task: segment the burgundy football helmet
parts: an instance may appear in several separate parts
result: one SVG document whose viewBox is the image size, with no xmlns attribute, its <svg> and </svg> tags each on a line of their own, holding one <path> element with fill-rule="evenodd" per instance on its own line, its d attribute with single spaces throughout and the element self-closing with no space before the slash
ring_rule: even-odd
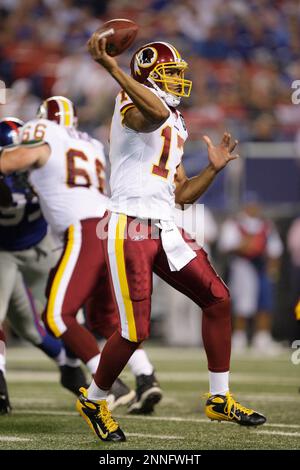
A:
<svg viewBox="0 0 300 470">
<path fill-rule="evenodd" d="M 192 82 L 184 78 L 184 73 L 188 66 L 187 62 L 184 61 L 175 47 L 168 43 L 162 42 L 154 42 L 145 45 L 138 49 L 133 56 L 131 62 L 131 73 L 133 78 L 139 82 L 145 84 L 149 82 L 157 89 L 162 90 L 165 94 L 179 97 L 189 97 L 191 92 Z M 172 69 L 178 72 L 175 77 L 172 73 Z M 178 105 L 180 100 L 179 98 Z"/>
<path fill-rule="evenodd" d="M 65 97 L 61 96 L 54 96 L 47 99 L 43 102 L 39 108 L 37 115 L 40 118 L 42 118 L 57 122 L 58 124 L 68 128 L 77 126 L 77 115 L 75 107 L 71 100 Z"/>
</svg>

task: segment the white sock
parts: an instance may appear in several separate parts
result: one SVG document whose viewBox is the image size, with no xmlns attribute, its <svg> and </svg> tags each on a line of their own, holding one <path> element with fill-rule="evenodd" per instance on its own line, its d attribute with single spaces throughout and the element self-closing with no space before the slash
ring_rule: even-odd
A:
<svg viewBox="0 0 300 470">
<path fill-rule="evenodd" d="M 86 364 L 87 367 L 91 374 L 94 375 L 96 373 L 100 359 L 100 352 L 99 354 L 90 359 Z"/>
<path fill-rule="evenodd" d="M 132 355 L 128 362 L 128 366 L 129 365 L 134 376 L 142 375 L 148 375 L 152 374 L 154 369 L 146 353 L 143 349 L 137 349 Z"/>
<path fill-rule="evenodd" d="M 3 373 L 5 376 L 6 370 L 6 347 L 4 341 L 0 340 L 0 369 Z"/>
<path fill-rule="evenodd" d="M 2 371 L 5 376 L 6 373 L 6 365 L 5 356 L 1 354 L 0 355 L 0 371 Z"/>
<path fill-rule="evenodd" d="M 229 390 L 229 371 L 227 372 L 222 372 L 218 373 L 209 371 L 209 373 L 210 393 L 213 395 L 226 395 L 226 394 Z"/>
<path fill-rule="evenodd" d="M 96 384 L 94 380 L 93 379 L 88 389 L 88 399 L 97 401 L 100 400 L 106 399 L 108 395 L 108 391 L 103 390 L 99 388 Z"/>
<path fill-rule="evenodd" d="M 66 349 L 62 348 L 59 354 L 54 358 L 55 362 L 59 365 L 57 366 L 61 366 L 65 365 L 66 361 L 66 355 L 65 350 Z"/>
<path fill-rule="evenodd" d="M 67 356 L 66 355 L 65 361 L 65 365 L 69 365 L 67 366 L 75 368 L 80 366 L 81 362 L 79 359 L 75 358 L 71 358 Z"/>
</svg>

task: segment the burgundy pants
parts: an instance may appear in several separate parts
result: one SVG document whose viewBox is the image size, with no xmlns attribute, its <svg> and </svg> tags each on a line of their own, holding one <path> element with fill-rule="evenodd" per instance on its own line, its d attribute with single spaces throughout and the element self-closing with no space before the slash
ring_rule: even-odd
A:
<svg viewBox="0 0 300 470">
<path fill-rule="evenodd" d="M 141 342 L 149 336 L 150 330 L 151 297 L 152 291 L 152 273 L 155 273 L 173 287 L 193 300 L 203 311 L 202 331 L 204 344 L 208 358 L 209 367 L 211 371 L 227 371 L 229 366 L 231 343 L 231 323 L 230 298 L 228 289 L 211 265 L 204 250 L 196 246 L 196 242 L 192 240 L 182 231 L 183 238 L 195 247 L 196 257 L 179 271 L 171 271 L 162 244 L 160 236 L 153 236 L 153 228 L 147 222 L 137 221 L 123 214 L 117 214 L 113 213 L 108 224 L 108 236 L 107 250 L 111 284 L 115 295 L 120 319 L 119 326 L 119 331 L 122 337 L 133 342 Z"/>
<path fill-rule="evenodd" d="M 60 337 L 74 354 L 85 363 L 98 354 L 99 350 L 97 343 L 93 335 L 84 327 L 78 323 L 76 317 L 79 309 L 86 304 L 90 328 L 103 336 L 108 337 L 117 329 L 118 319 L 116 305 L 110 287 L 105 258 L 103 241 L 98 238 L 96 230 L 99 218 L 83 220 L 69 227 L 66 233 L 63 252 L 56 266 L 50 273 L 46 290 L 47 302 L 43 315 L 43 319 L 48 331 L 56 337 Z"/>
</svg>

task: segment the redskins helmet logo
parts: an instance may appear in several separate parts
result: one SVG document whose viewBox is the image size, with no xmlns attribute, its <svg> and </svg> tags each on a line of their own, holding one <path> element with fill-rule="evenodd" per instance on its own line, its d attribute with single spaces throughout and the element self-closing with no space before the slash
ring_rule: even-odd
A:
<svg viewBox="0 0 300 470">
<path fill-rule="evenodd" d="M 150 67 L 156 62 L 158 55 L 157 51 L 155 48 L 151 47 L 146 47 L 139 52 L 136 57 L 136 61 L 138 66 L 144 68 Z"/>
</svg>

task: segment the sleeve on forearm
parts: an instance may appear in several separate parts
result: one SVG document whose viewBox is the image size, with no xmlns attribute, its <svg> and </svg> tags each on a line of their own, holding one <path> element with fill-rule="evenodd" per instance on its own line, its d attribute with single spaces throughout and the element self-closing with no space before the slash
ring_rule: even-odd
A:
<svg viewBox="0 0 300 470">
<path fill-rule="evenodd" d="M 45 119 L 37 119 L 30 121 L 24 125 L 20 132 L 19 139 L 19 145 L 29 148 L 38 147 L 43 145 L 48 144 L 50 148 L 54 148 L 57 144 L 58 139 L 58 135 L 62 132 L 64 132 L 63 128 L 56 123 Z"/>
<path fill-rule="evenodd" d="M 21 141 L 20 146 L 28 148 L 38 147 L 47 143 L 46 141 L 42 140 L 32 140 L 30 141 L 22 142 Z"/>
</svg>

